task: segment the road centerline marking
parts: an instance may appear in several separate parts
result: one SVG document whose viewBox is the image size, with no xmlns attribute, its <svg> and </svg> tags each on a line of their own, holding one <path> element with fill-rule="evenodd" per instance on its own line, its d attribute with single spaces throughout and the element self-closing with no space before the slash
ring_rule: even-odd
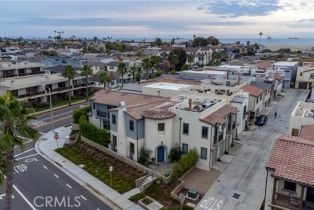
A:
<svg viewBox="0 0 314 210">
<path fill-rule="evenodd" d="M 87 199 L 82 195 L 79 196 L 84 199 L 86 202 Z"/>
<path fill-rule="evenodd" d="M 68 184 L 65 185 L 70 188 L 71 190 L 72 188 L 72 186 Z"/>
<path fill-rule="evenodd" d="M 58 179 L 59 179 L 59 176 L 56 174 L 53 175 Z"/>
</svg>

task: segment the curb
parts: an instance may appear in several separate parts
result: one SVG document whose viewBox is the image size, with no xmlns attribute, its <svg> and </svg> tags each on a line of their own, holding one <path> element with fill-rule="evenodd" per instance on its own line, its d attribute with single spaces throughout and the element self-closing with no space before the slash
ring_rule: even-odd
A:
<svg viewBox="0 0 314 210">
<path fill-rule="evenodd" d="M 101 200 L 106 204 L 113 209 L 121 210 L 122 208 L 119 207 L 116 203 L 112 201 L 107 197 L 95 189 L 90 185 L 81 179 L 71 172 L 67 170 L 59 163 L 53 160 L 53 159 L 46 155 L 41 151 L 39 146 L 41 139 L 40 139 L 36 142 L 35 147 L 35 151 L 41 156 L 56 167 L 75 181 L 86 189 L 95 196 Z"/>
<path fill-rule="evenodd" d="M 70 106 L 67 104 L 55 107 L 52 108 L 52 112 L 53 111 L 68 107 L 82 103 L 87 102 L 85 99 L 80 101 L 74 102 L 72 103 L 71 106 Z M 31 113 L 30 116 L 43 114 L 48 113 L 51 111 L 51 109 L 50 108 L 40 111 Z"/>
</svg>

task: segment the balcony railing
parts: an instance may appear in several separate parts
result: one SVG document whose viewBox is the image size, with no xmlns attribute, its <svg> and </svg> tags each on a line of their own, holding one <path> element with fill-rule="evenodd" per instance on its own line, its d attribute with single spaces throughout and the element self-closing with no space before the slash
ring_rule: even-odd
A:
<svg viewBox="0 0 314 210">
<path fill-rule="evenodd" d="M 107 118 L 107 112 L 103 111 L 97 110 L 96 115 L 97 113 L 97 117 L 106 118 Z"/>
<path fill-rule="evenodd" d="M 38 95 L 43 94 L 46 92 L 44 91 L 39 91 L 37 92 L 31 92 L 24 94 L 18 95 L 17 98 L 22 98 L 34 96 Z"/>
</svg>

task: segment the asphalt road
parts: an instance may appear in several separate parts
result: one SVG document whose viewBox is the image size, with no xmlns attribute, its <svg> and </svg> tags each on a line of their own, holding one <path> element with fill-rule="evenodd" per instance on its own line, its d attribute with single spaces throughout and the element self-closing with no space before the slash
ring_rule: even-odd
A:
<svg viewBox="0 0 314 210">
<path fill-rule="evenodd" d="M 298 101 L 305 101 L 309 91 L 292 89 L 288 89 L 285 96 L 272 102 L 270 106 L 264 111 L 268 112 L 268 121 L 265 126 L 258 127 L 254 126 L 251 129 L 241 140 L 242 145 L 237 155 L 235 155 L 231 163 L 227 165 L 218 179 L 210 188 L 196 208 L 198 210 L 208 210 L 212 209 L 221 210 L 229 210 L 231 209 L 238 210 L 259 209 L 263 201 L 265 194 L 266 172 L 265 167 L 274 143 L 277 138 L 282 134 L 287 135 L 289 126 L 290 116 L 294 108 Z M 279 114 L 275 120 L 274 116 L 275 110 Z M 233 197 L 235 193 L 239 195 L 238 198 Z"/>
<path fill-rule="evenodd" d="M 15 178 L 14 179 L 14 187 L 13 210 L 33 210 L 37 209 L 40 210 L 44 209 L 55 210 L 71 209 L 84 210 L 108 210 L 113 208 L 108 207 L 105 203 L 91 193 L 52 164 L 38 154 L 34 149 L 35 143 L 30 140 L 25 140 L 25 147 L 22 152 L 17 146 L 15 149 L 15 157 L 16 161 L 14 169 Z M 0 206 L 4 205 L 4 196 L 5 189 L 1 188 L 0 191 Z"/>
<path fill-rule="evenodd" d="M 53 111 L 53 118 L 51 118 L 51 114 L 49 111 L 41 114 L 35 115 L 36 119 L 35 120 L 31 120 L 31 125 L 39 131 L 43 133 L 45 133 L 53 129 L 53 127 L 56 128 L 64 126 L 72 123 L 72 115 L 74 110 L 80 108 L 80 106 L 85 105 L 89 105 L 89 102 L 85 102 L 68 107 L 67 107 L 56 110 Z M 52 126 L 52 122 L 53 120 L 53 124 Z"/>
<path fill-rule="evenodd" d="M 15 147 L 15 159 L 16 161 L 14 171 L 15 176 L 14 181 L 13 210 L 43 210 L 41 209 L 58 210 L 74 209 L 81 210 L 107 210 L 112 209 L 102 201 L 71 178 L 38 154 L 35 150 L 35 143 L 31 140 L 25 139 L 25 147 L 22 152 L 19 147 Z M 72 122 L 72 114 L 74 110 L 78 108 L 83 104 L 89 104 L 85 102 L 86 103 L 79 104 L 54 111 L 54 124 L 55 128 L 63 126 Z M 51 123 L 50 112 L 36 116 L 37 120 L 31 123 L 34 128 L 44 133 L 51 130 Z M 5 190 L 3 186 L 0 190 L 0 206 L 4 207 Z"/>
</svg>

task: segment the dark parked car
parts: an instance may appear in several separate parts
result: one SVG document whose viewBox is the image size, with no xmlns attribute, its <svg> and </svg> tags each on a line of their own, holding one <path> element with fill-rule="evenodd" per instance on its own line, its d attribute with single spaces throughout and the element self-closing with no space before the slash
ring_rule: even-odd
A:
<svg viewBox="0 0 314 210">
<path fill-rule="evenodd" d="M 264 126 L 266 123 L 268 119 L 269 118 L 265 115 L 261 115 L 256 117 L 255 125 L 262 126 Z"/>
</svg>

